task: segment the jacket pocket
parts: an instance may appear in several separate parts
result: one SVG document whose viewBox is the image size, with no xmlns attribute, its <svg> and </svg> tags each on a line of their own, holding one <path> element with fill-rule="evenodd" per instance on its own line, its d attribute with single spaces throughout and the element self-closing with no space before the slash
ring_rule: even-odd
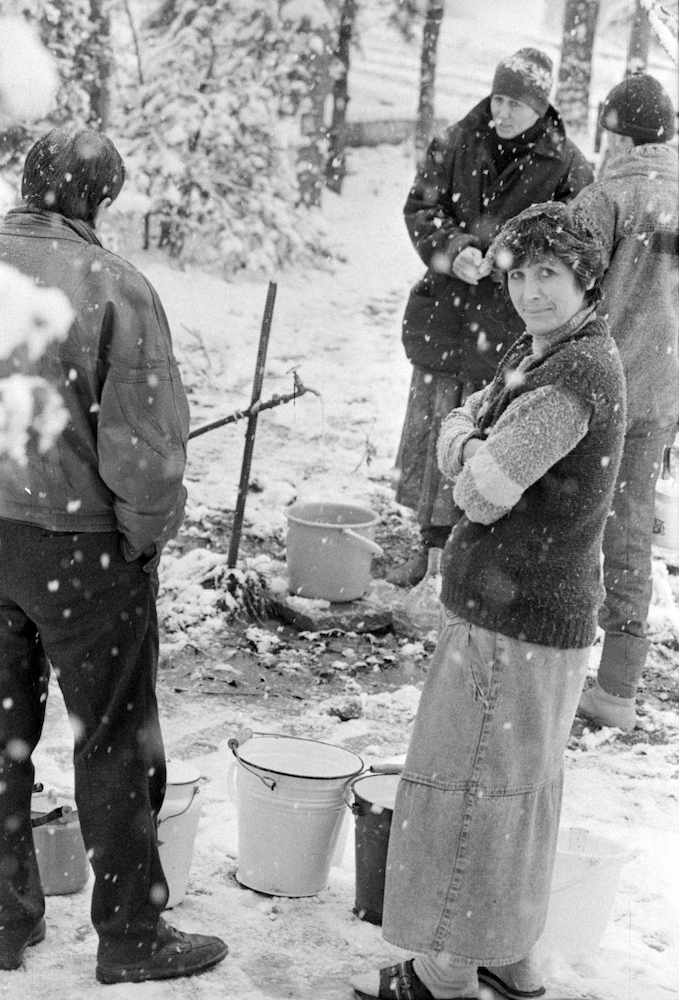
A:
<svg viewBox="0 0 679 1000">
<path fill-rule="evenodd" d="M 185 441 L 188 430 L 188 409 L 178 375 L 166 363 L 155 368 L 116 370 L 112 372 L 111 385 L 116 397 L 119 409 L 132 434 L 138 437 L 149 447 L 165 459 L 175 459 L 179 451 L 185 455 L 186 448 Z"/>
<path fill-rule="evenodd" d="M 471 678 L 476 692 L 476 696 L 483 704 L 486 710 L 490 704 L 493 676 L 497 661 L 497 633 L 472 625 L 470 629 L 469 640 L 469 666 Z"/>
<path fill-rule="evenodd" d="M 412 364 L 435 371 L 444 372 L 456 371 L 461 349 L 459 337 L 459 319 L 466 297 L 465 289 L 456 287 L 462 283 L 446 275 L 430 271 L 412 288 L 405 309 L 402 326 L 402 340 L 406 355 Z"/>
</svg>

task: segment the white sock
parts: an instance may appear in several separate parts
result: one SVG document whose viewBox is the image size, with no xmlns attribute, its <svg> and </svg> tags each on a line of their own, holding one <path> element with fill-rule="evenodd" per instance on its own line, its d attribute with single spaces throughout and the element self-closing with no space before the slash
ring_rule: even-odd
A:
<svg viewBox="0 0 679 1000">
<path fill-rule="evenodd" d="M 478 980 L 475 966 L 454 964 L 450 957 L 444 952 L 436 952 L 417 956 L 414 960 L 413 967 L 419 978 L 430 991 L 436 1000 L 459 1000 L 478 997 Z"/>
</svg>

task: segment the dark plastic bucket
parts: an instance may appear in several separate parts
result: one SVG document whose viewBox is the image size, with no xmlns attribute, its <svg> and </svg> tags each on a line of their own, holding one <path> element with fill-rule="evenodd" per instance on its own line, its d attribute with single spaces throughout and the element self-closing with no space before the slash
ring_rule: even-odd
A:
<svg viewBox="0 0 679 1000">
<path fill-rule="evenodd" d="M 388 843 L 397 789 L 400 778 L 400 774 L 370 774 L 356 780 L 353 784 L 354 801 L 352 807 L 355 819 L 356 894 L 354 912 L 359 918 L 381 926 L 382 918 Z"/>
</svg>

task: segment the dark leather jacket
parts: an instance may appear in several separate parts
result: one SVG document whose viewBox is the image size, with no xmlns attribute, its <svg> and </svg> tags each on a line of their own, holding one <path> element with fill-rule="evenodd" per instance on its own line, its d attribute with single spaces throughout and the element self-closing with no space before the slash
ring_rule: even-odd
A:
<svg viewBox="0 0 679 1000">
<path fill-rule="evenodd" d="M 18 372 L 45 377 L 59 391 L 69 414 L 69 423 L 50 450 L 41 455 L 34 440 L 29 441 L 27 459 L 23 465 L 6 455 L 0 459 L 0 517 L 35 524 L 53 531 L 120 531 L 123 555 L 130 561 L 143 555 L 154 563 L 164 542 L 175 534 L 182 522 L 186 492 L 182 484 L 189 424 L 188 404 L 172 349 L 168 324 L 161 304 L 152 286 L 131 264 L 103 248 L 89 225 L 52 213 L 16 209 L 9 212 L 0 231 L 0 261 L 16 268 L 43 286 L 62 289 L 73 307 L 75 318 L 66 340 L 52 343 L 42 357 L 31 361 L 22 350 L 0 363 L 0 377 Z"/>
</svg>

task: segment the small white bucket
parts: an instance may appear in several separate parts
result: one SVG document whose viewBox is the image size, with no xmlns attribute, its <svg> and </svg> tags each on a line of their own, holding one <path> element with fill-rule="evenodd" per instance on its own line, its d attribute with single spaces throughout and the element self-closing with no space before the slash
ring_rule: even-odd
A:
<svg viewBox="0 0 679 1000">
<path fill-rule="evenodd" d="M 197 829 L 201 811 L 200 799 L 198 795 L 200 774 L 194 766 L 184 762 L 167 762 L 167 785 L 163 805 L 158 815 L 158 842 L 160 859 L 169 889 L 167 908 L 172 908 L 182 902 L 186 894 Z"/>
<path fill-rule="evenodd" d="M 51 790 L 43 794 L 37 793 L 33 795 L 31 806 L 32 833 L 42 888 L 45 895 L 63 895 L 77 892 L 85 886 L 89 878 L 90 866 L 80 828 L 77 809 L 72 801 L 68 801 Z"/>
<path fill-rule="evenodd" d="M 566 959 L 575 960 L 590 956 L 597 951 L 611 914 L 622 866 L 628 855 L 623 846 L 609 839 L 590 834 L 588 830 L 574 827 L 559 832 L 546 925 L 539 945 L 543 952 L 560 952 Z"/>
<path fill-rule="evenodd" d="M 347 781 L 362 771 L 363 762 L 356 754 L 343 748 L 318 741 L 273 735 L 249 736 L 248 732 L 229 741 L 229 745 L 238 763 L 232 766 L 231 778 L 236 790 L 235 800 L 238 811 L 238 869 L 235 877 L 245 886 L 266 894 L 294 897 L 315 895 L 326 887 L 345 817 L 344 789 Z"/>
</svg>

